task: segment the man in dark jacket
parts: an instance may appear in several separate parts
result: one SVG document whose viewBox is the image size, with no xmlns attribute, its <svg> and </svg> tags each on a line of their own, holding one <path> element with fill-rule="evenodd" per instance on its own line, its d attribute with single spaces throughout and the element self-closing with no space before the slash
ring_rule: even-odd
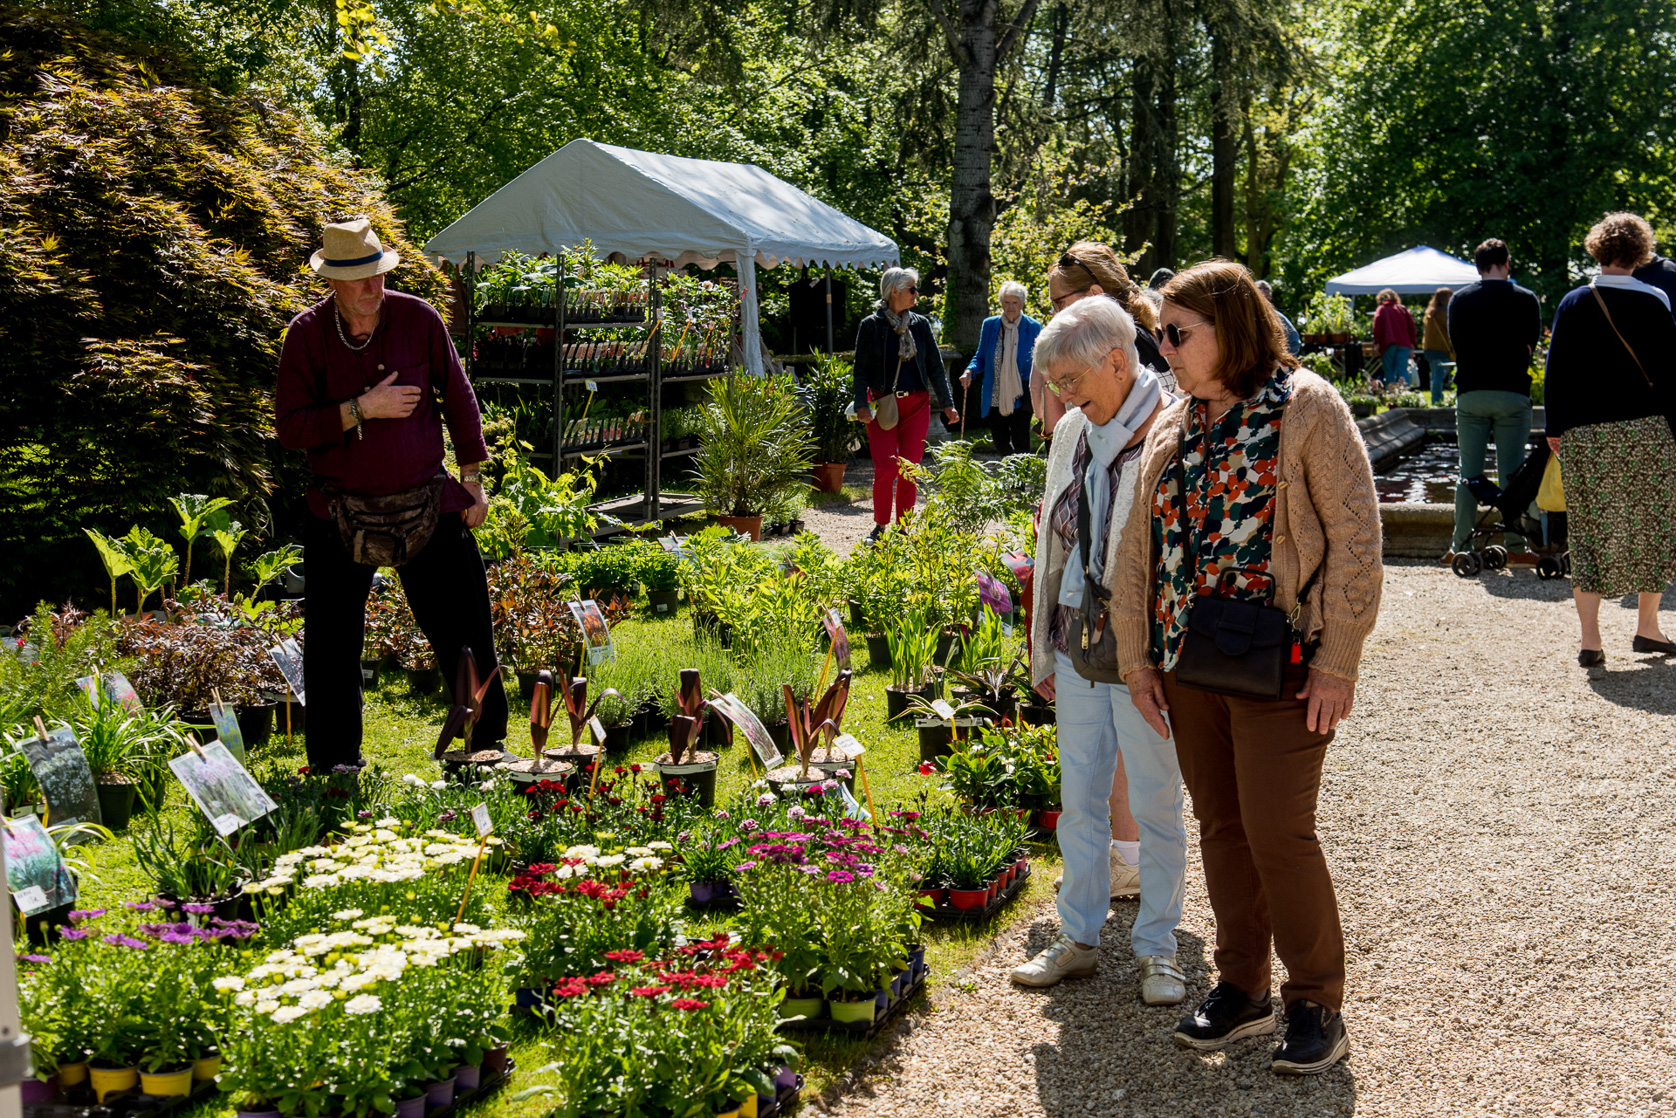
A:
<svg viewBox="0 0 1676 1118">
<path fill-rule="evenodd" d="M 1474 260 L 1481 279 L 1455 293 L 1448 306 L 1448 330 L 1456 352 L 1457 430 L 1461 479 L 1457 486 L 1453 543 L 1443 562 L 1451 562 L 1454 552 L 1464 547 L 1477 520 L 1477 502 L 1464 480 L 1483 475 L 1488 444 L 1493 434 L 1496 447 L 1498 477 L 1504 483 L 1525 459 L 1531 430 L 1530 361 L 1542 330 L 1540 305 L 1534 293 L 1510 281 L 1510 256 L 1505 242 L 1492 237 L 1477 247 Z M 1512 562 L 1534 564 L 1523 537 L 1508 533 L 1504 539 Z"/>
<path fill-rule="evenodd" d="M 1649 261 L 1634 270 L 1633 278 L 1661 290 L 1667 295 L 1673 309 L 1673 314 L 1676 314 L 1676 262 L 1656 253 Z"/>
</svg>

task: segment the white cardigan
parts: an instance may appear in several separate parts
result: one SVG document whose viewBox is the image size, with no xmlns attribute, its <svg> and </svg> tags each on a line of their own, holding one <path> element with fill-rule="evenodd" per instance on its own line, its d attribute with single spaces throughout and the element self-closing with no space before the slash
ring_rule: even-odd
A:
<svg viewBox="0 0 1676 1118">
<path fill-rule="evenodd" d="M 1031 627 L 1031 682 L 1034 686 L 1056 671 L 1054 648 L 1049 636 L 1051 618 L 1057 606 L 1065 566 L 1068 558 L 1051 523 L 1054 507 L 1072 482 L 1072 464 L 1080 438 L 1089 423 L 1079 407 L 1070 407 L 1055 426 L 1049 454 L 1045 490 L 1038 522 Z M 1133 462 L 1120 473 L 1117 492 L 1113 496 L 1104 570 L 1115 571 L 1118 550 L 1130 512 L 1140 471 Z M 1166 394 L 1160 405 L 1170 402 Z"/>
</svg>

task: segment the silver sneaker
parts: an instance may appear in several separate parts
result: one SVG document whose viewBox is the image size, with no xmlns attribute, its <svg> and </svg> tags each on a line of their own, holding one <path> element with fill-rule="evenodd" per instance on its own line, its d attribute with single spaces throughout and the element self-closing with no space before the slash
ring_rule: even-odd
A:
<svg viewBox="0 0 1676 1118">
<path fill-rule="evenodd" d="M 1053 944 L 1033 958 L 1013 970 L 1010 975 L 1013 981 L 1026 986 L 1039 987 L 1052 986 L 1067 978 L 1092 977 L 1096 971 L 1098 950 L 1094 948 L 1080 949 L 1068 934 L 1062 933 Z"/>
<path fill-rule="evenodd" d="M 1140 892 L 1140 878 L 1138 865 L 1130 867 L 1116 851 L 1112 849 L 1110 872 L 1110 895 L 1111 899 L 1139 897 Z M 1056 891 L 1062 887 L 1063 874 L 1055 878 L 1054 887 Z"/>
<path fill-rule="evenodd" d="M 1185 976 L 1178 966 L 1174 956 L 1140 956 L 1138 960 L 1141 973 L 1141 995 L 1146 1005 L 1174 1005 L 1183 1003 L 1186 996 Z"/>
</svg>

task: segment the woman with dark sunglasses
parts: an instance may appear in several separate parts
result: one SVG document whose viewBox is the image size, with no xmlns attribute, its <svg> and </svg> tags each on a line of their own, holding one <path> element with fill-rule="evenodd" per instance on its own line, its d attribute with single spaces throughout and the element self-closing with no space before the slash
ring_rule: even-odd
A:
<svg viewBox="0 0 1676 1118">
<path fill-rule="evenodd" d="M 1143 295 L 1112 248 L 1105 243 L 1084 241 L 1075 243 L 1061 255 L 1050 270 L 1048 277 L 1050 300 L 1055 314 L 1083 298 L 1103 294 L 1117 301 L 1137 324 L 1136 348 L 1141 362 L 1163 376 L 1166 390 L 1175 387 L 1167 364 L 1160 354 L 1153 335 L 1157 319 L 1152 305 Z M 1050 438 L 1066 406 L 1038 381 L 1030 385 L 1032 406 L 1042 420 L 1043 438 Z"/>
<path fill-rule="evenodd" d="M 900 475 L 898 458 L 918 464 L 923 457 L 931 415 L 930 396 L 935 393 L 937 404 L 949 425 L 959 422 L 940 352 L 927 319 L 912 310 L 919 292 L 917 271 L 906 268 L 890 268 L 881 277 L 879 302 L 858 328 L 853 369 L 853 400 L 857 418 L 866 424 L 874 470 L 873 493 L 875 526 L 868 538 L 876 541 L 892 522 L 893 497 L 896 521 L 900 522 L 915 505 L 918 490 L 912 481 Z M 891 427 L 880 426 L 872 404 L 886 395 L 894 398 L 898 421 Z"/>
</svg>

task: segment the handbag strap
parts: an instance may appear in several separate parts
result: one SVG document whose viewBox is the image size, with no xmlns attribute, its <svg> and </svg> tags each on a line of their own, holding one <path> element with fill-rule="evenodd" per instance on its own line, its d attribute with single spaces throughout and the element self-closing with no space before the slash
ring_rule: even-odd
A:
<svg viewBox="0 0 1676 1118">
<path fill-rule="evenodd" d="M 1605 317 L 1608 324 L 1613 330 L 1620 342 L 1629 353 L 1650 389 L 1656 391 L 1653 384 L 1636 352 L 1616 325 L 1604 299 L 1597 287 L 1591 282 L 1590 288 Z"/>
<path fill-rule="evenodd" d="M 1186 500 L 1185 439 L 1186 426 L 1190 422 L 1193 409 L 1190 405 L 1177 434 L 1176 478 L 1177 498 L 1179 503 L 1184 537 L 1184 551 L 1186 555 L 1190 580 L 1197 578 L 1197 546 L 1193 520 L 1189 513 Z M 1294 606 L 1287 619 L 1294 624 L 1301 611 L 1302 605 L 1320 574 L 1323 564 L 1314 569 L 1299 589 Z M 1218 589 L 1225 575 L 1242 572 L 1267 575 L 1271 589 L 1270 601 L 1278 584 L 1271 572 L 1252 571 L 1247 568 L 1233 568 L 1219 574 Z M 1208 430 L 1204 438 L 1208 443 Z"/>
<path fill-rule="evenodd" d="M 1109 601 L 1110 594 L 1101 583 L 1093 577 L 1091 570 L 1091 507 L 1089 501 L 1085 464 L 1078 492 L 1077 525 L 1078 541 L 1084 576 L 1085 593 L 1091 591 L 1103 605 Z M 1078 458 L 1087 447 L 1087 434 L 1086 427 L 1080 438 L 1077 452 L 1073 454 L 1073 473 Z"/>
</svg>

